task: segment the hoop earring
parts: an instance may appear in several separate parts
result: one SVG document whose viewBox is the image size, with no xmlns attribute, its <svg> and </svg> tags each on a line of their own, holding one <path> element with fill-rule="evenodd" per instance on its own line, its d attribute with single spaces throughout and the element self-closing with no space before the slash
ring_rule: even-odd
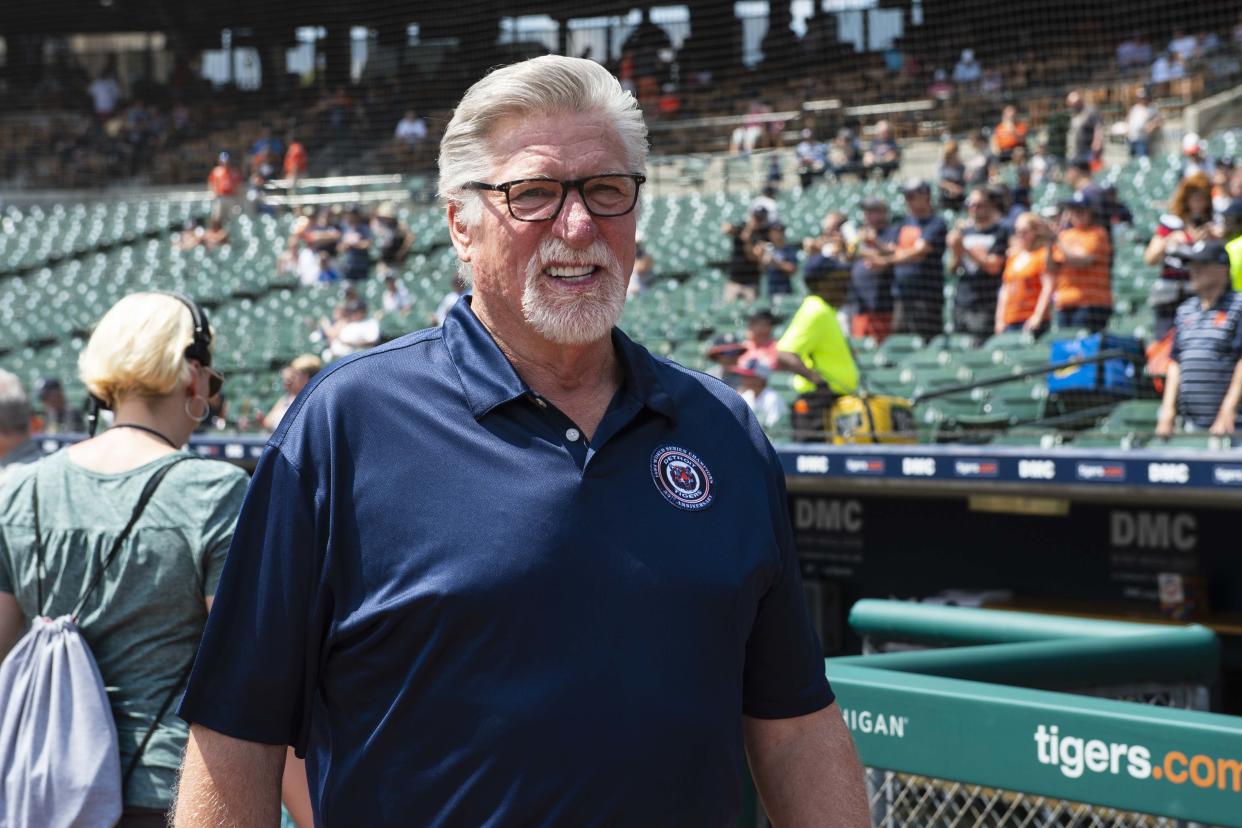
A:
<svg viewBox="0 0 1242 828">
<path fill-rule="evenodd" d="M 204 422 L 210 415 L 210 405 L 206 398 L 202 398 L 195 396 L 186 400 L 184 406 L 185 412 L 189 418 L 199 423 Z M 204 410 L 201 415 L 195 415 L 190 409 L 190 404 L 191 400 L 202 400 L 204 406 Z"/>
</svg>

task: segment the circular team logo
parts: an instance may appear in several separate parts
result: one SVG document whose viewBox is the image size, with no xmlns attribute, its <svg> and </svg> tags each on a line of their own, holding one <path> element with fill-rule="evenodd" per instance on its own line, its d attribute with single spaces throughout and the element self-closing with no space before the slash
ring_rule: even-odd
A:
<svg viewBox="0 0 1242 828">
<path fill-rule="evenodd" d="M 686 510 L 695 511 L 703 509 L 710 505 L 714 498 L 714 480 L 706 465 L 693 453 L 677 446 L 665 446 L 657 449 L 652 455 L 651 468 L 653 479 L 662 496 L 673 505 Z"/>
</svg>

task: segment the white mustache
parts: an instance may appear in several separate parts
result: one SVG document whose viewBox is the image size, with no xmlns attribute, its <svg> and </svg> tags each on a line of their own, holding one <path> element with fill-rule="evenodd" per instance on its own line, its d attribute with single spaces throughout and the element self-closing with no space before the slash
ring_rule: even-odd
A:
<svg viewBox="0 0 1242 828">
<path fill-rule="evenodd" d="M 592 266 L 601 268 L 615 274 L 620 272 L 620 263 L 608 246 L 598 239 L 585 249 L 574 249 L 556 237 L 548 237 L 543 240 L 528 266 L 528 277 L 532 277 L 550 265 L 585 266 Z"/>
</svg>

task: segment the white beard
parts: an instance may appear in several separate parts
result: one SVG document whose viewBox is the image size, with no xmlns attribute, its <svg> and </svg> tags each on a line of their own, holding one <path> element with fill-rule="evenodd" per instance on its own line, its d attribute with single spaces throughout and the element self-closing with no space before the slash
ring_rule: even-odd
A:
<svg viewBox="0 0 1242 828">
<path fill-rule="evenodd" d="M 522 306 L 526 321 L 542 336 L 550 341 L 566 345 L 580 345 L 598 341 L 609 336 L 624 309 L 627 282 L 620 274 L 622 266 L 604 242 L 597 240 L 587 250 L 575 250 L 554 237 L 545 239 L 527 266 Z M 593 265 L 600 269 L 590 290 L 574 293 L 555 291 L 542 271 L 549 261 L 567 265 Z"/>
</svg>

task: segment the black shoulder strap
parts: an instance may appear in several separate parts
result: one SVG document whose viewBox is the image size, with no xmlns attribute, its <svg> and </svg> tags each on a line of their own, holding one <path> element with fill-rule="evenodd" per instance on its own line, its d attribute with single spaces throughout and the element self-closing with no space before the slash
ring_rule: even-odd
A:
<svg viewBox="0 0 1242 828">
<path fill-rule="evenodd" d="M 75 620 L 91 595 L 101 582 L 110 564 L 116 557 L 129 534 L 141 516 L 154 493 L 174 465 L 191 458 L 184 456 L 172 461 L 155 472 L 148 480 L 143 489 L 127 524 L 116 538 L 92 580 L 71 613 Z"/>
<path fill-rule="evenodd" d="M 37 594 L 37 615 L 41 617 L 44 613 L 44 603 L 42 585 L 42 577 L 43 569 L 41 535 L 39 512 L 38 485 L 39 469 L 36 468 L 32 481 L 33 514 L 35 558 L 36 569 L 35 574 Z"/>
</svg>

